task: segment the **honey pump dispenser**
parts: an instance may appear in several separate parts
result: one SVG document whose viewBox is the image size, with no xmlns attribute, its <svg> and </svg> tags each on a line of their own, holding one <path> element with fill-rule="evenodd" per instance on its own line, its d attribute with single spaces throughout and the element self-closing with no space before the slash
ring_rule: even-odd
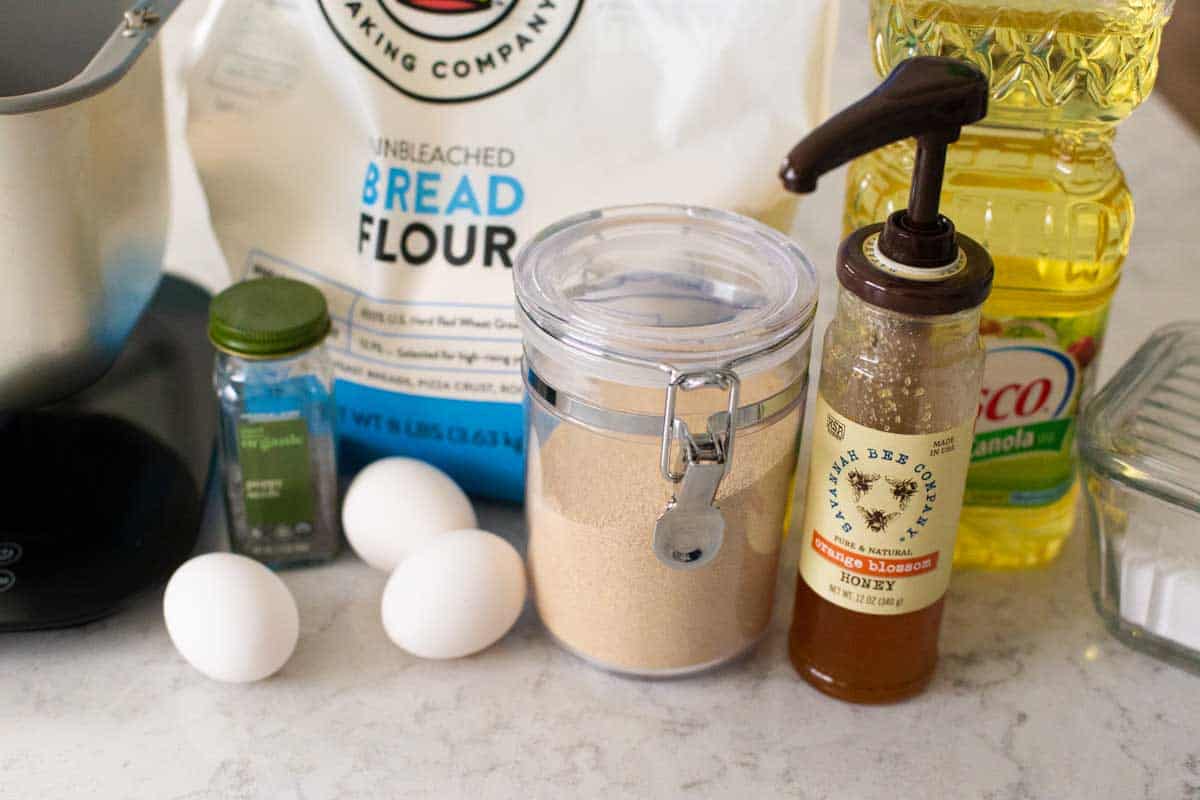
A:
<svg viewBox="0 0 1200 800">
<path fill-rule="evenodd" d="M 799 194 L 815 191 L 818 176 L 876 148 L 912 136 L 918 141 L 909 207 L 851 234 L 841 244 L 837 260 L 839 294 L 835 317 L 826 331 L 801 540 L 799 575 L 789 646 L 790 658 L 802 677 L 825 693 L 851 702 L 890 702 L 919 693 L 931 680 L 937 660 L 937 643 L 971 449 L 984 357 L 979 331 L 980 308 L 991 288 L 994 267 L 987 252 L 938 211 L 947 147 L 959 138 L 961 128 L 985 117 L 989 83 L 975 67 L 947 58 L 919 57 L 901 63 L 873 93 L 828 120 L 792 150 L 780 174 L 786 188 Z"/>
</svg>

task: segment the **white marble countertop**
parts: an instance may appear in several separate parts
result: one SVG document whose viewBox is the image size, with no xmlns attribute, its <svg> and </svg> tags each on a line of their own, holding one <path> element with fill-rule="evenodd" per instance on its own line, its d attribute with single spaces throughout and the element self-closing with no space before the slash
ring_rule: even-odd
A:
<svg viewBox="0 0 1200 800">
<path fill-rule="evenodd" d="M 380 625 L 378 602 L 385 578 L 347 554 L 332 566 L 284 574 L 300 605 L 301 639 L 296 654 L 280 674 L 258 685 L 234 686 L 210 682 L 185 664 L 168 641 L 160 613 L 161 592 L 150 592 L 125 613 L 79 629 L 0 637 L 0 797 L 290 798 L 471 797 L 765 797 L 1200 798 L 1200 678 L 1128 649 L 1109 636 L 1092 607 L 1084 577 L 1085 541 L 1078 534 L 1055 565 L 1025 573 L 962 572 L 954 577 L 943 634 L 941 667 L 928 693 L 893 708 L 859 708 L 825 698 L 797 679 L 784 654 L 795 571 L 782 569 L 774 625 L 765 643 L 745 661 L 698 678 L 665 682 L 631 681 L 596 671 L 553 646 L 530 609 L 507 638 L 481 655 L 455 662 L 423 662 L 390 645 Z M 1115 306 L 1102 377 L 1109 375 L 1157 325 L 1196 314 L 1195 211 L 1200 183 L 1200 142 L 1158 101 L 1152 101 L 1126 125 L 1118 148 L 1141 210 L 1132 253 Z M 829 266 L 840 226 L 841 180 L 835 175 L 803 210 L 798 236 L 816 261 Z M 848 0 L 841 28 L 843 61 L 864 60 L 862 8 Z M 482 524 L 524 543 L 519 510 L 485 506 Z M 834 104 L 840 106 L 872 84 L 865 66 L 835 80 Z M 828 320 L 833 285 L 827 278 L 820 327 Z M 213 526 L 204 547 L 218 546 Z"/>
</svg>

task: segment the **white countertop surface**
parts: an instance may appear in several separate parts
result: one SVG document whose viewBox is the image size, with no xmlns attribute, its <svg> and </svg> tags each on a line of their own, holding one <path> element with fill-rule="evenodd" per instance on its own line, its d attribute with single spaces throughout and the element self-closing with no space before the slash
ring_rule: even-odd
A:
<svg viewBox="0 0 1200 800">
<path fill-rule="evenodd" d="M 378 602 L 385 578 L 346 553 L 334 566 L 283 574 L 300 605 L 301 637 L 296 654 L 280 674 L 258 685 L 218 685 L 192 670 L 174 651 L 163 627 L 158 590 L 111 619 L 68 631 L 0 636 L 0 799 L 66 797 L 227 798 L 534 797 L 1065 798 L 1200 798 L 1200 678 L 1128 649 L 1108 635 L 1092 606 L 1084 578 L 1085 541 L 1077 534 L 1056 564 L 1042 571 L 1019 573 L 962 572 L 954 577 L 943 633 L 941 666 L 929 691 L 914 701 L 885 708 L 858 708 L 823 697 L 797 678 L 784 654 L 795 570 L 782 569 L 774 625 L 765 643 L 743 662 L 695 679 L 655 683 L 622 679 L 589 668 L 552 644 L 529 608 L 509 637 L 479 656 L 453 662 L 423 662 L 390 645 L 381 627 Z M 1124 127 L 1118 148 L 1140 207 L 1137 233 L 1114 309 L 1101 378 L 1107 377 L 1161 323 L 1197 315 L 1196 204 L 1200 196 L 1200 141 L 1159 101 L 1152 100 Z M 840 226 L 842 180 L 834 175 L 803 209 L 798 236 L 827 276 Z M 861 3 L 847 0 L 842 23 L 841 60 L 855 66 L 835 79 L 833 102 L 838 108 L 869 87 Z M 524 545 L 519 510 L 484 506 L 482 524 Z M 190 272 L 207 257 L 177 245 L 175 264 Z M 829 317 L 834 282 L 826 276 L 821 330 Z M 213 524 L 203 547 L 222 547 Z M 794 540 L 783 563 L 795 564 Z"/>
</svg>

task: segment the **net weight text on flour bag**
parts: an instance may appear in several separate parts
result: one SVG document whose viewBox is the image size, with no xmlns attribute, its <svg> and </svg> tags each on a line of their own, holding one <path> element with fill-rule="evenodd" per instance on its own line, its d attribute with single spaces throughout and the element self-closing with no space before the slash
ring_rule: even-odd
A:
<svg viewBox="0 0 1200 800">
<path fill-rule="evenodd" d="M 770 181 L 774 156 L 819 116 L 824 104 L 826 45 L 837 0 L 773 0 L 697 5 L 658 0 L 320 0 L 291 4 L 251 0 L 215 2 L 189 83 L 189 137 L 220 243 L 234 278 L 280 275 L 307 280 L 325 292 L 335 322 L 329 346 L 336 364 L 342 468 L 352 471 L 378 457 L 399 453 L 431 461 L 473 493 L 518 500 L 522 494 L 521 347 L 514 320 L 511 269 L 517 252 L 537 230 L 569 213 L 653 198 L 732 209 L 786 228 L 793 209 Z"/>
</svg>

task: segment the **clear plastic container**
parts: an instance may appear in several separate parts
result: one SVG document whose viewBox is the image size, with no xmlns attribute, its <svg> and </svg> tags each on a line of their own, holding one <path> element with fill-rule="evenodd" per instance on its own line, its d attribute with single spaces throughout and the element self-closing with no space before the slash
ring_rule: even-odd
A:
<svg viewBox="0 0 1200 800">
<path fill-rule="evenodd" d="M 1081 426 L 1080 447 L 1088 498 L 1087 519 L 1090 529 L 1089 579 L 1097 608 L 1114 634 L 1128 644 L 1195 669 L 1200 669 L 1200 334 L 1200 322 L 1174 324 L 1158 330 L 1090 403 Z"/>
<path fill-rule="evenodd" d="M 523 251 L 514 271 L 528 387 L 526 511 L 529 531 L 528 565 L 537 609 L 549 632 L 566 648 L 601 668 L 655 678 L 692 673 L 727 661 L 749 650 L 767 631 L 802 425 L 817 282 L 812 267 L 791 240 L 759 223 L 729 213 L 674 205 L 607 209 L 570 218 L 546 230 Z"/>
</svg>

